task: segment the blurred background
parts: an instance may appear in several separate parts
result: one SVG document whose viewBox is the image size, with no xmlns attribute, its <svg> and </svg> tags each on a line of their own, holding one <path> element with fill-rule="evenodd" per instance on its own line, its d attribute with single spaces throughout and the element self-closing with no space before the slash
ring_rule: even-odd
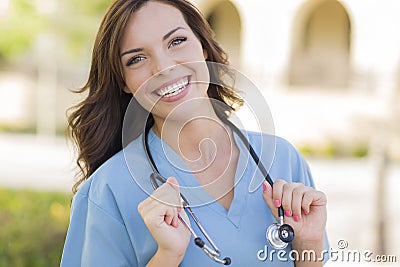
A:
<svg viewBox="0 0 400 267">
<path fill-rule="evenodd" d="M 327 232 L 332 249 L 340 251 L 371 251 L 374 255 L 386 255 L 386 263 L 339 260 L 330 262 L 327 266 L 400 266 L 400 209 L 398 192 L 400 188 L 400 33 L 400 2 L 396 0 L 280 0 L 193 0 L 206 17 L 216 33 L 216 37 L 229 54 L 232 65 L 250 78 L 264 94 L 274 119 L 276 134 L 289 140 L 300 150 L 310 164 L 317 187 L 328 195 L 328 217 Z M 92 46 L 97 29 L 110 0 L 0 0 L 0 266 L 58 266 L 69 218 L 69 206 L 75 170 L 73 148 L 65 137 L 67 109 L 78 102 L 83 97 L 70 92 L 84 85 L 89 71 Z M 338 247 L 340 239 L 348 242 L 345 249 Z"/>
</svg>

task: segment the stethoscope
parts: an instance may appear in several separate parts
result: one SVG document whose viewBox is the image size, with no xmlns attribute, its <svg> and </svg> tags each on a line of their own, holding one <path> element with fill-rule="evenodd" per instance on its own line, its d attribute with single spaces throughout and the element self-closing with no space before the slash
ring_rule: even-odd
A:
<svg viewBox="0 0 400 267">
<path fill-rule="evenodd" d="M 220 259 L 220 251 L 218 248 L 209 236 L 192 210 L 186 198 L 181 194 L 180 194 L 182 206 L 189 214 L 201 232 L 210 244 L 212 248 L 208 247 L 202 239 L 194 231 L 186 220 L 179 214 L 178 215 L 180 220 L 190 232 L 194 239 L 194 243 L 203 250 L 206 255 L 216 262 L 226 265 L 230 265 L 231 260 L 228 256 L 223 259 Z M 289 225 L 283 223 L 284 217 L 284 213 L 281 205 L 278 209 L 278 213 L 279 221 L 269 226 L 266 232 L 266 238 L 271 246 L 276 249 L 284 249 L 294 238 L 294 229 Z M 218 116 L 221 120 L 233 130 L 237 134 L 248 150 L 250 154 L 268 183 L 273 187 L 273 182 L 264 166 L 260 161 L 256 153 L 245 136 L 233 123 L 223 116 Z M 150 181 L 154 189 L 157 189 L 159 186 L 158 182 L 165 183 L 166 179 L 160 174 L 155 164 L 148 146 L 148 134 L 152 125 L 147 122 L 144 134 L 142 136 L 142 140 L 145 152 L 153 172 L 150 176 Z"/>
</svg>

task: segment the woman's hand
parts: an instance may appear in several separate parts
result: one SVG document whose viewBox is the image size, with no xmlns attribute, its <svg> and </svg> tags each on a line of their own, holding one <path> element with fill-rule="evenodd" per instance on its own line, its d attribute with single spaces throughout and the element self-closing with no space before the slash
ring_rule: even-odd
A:
<svg viewBox="0 0 400 267">
<path fill-rule="evenodd" d="M 284 218 L 284 222 L 292 226 L 295 233 L 295 238 L 292 244 L 294 249 L 308 249 L 305 247 L 312 247 L 318 250 L 322 249 L 323 243 L 325 224 L 326 226 L 327 212 L 326 208 L 327 200 L 326 195 L 322 192 L 318 191 L 311 187 L 308 187 L 300 183 L 288 183 L 282 180 L 276 180 L 274 183 L 273 188 L 266 182 L 263 183 L 263 197 L 274 216 L 277 218 L 278 214 L 278 207 L 282 205 L 285 214 Z"/>
<path fill-rule="evenodd" d="M 164 262 L 164 267 L 167 262 L 175 262 L 177 266 L 182 259 L 189 243 L 190 237 L 190 233 L 179 219 L 178 215 L 182 208 L 180 197 L 179 185 L 176 179 L 171 177 L 166 180 L 168 181 L 152 192 L 154 193 L 138 205 L 138 210 L 146 225 L 152 235 L 158 244 L 158 249 L 153 261 L 162 259 Z M 181 212 L 180 215 L 188 222 L 190 222 L 185 212 Z"/>
</svg>

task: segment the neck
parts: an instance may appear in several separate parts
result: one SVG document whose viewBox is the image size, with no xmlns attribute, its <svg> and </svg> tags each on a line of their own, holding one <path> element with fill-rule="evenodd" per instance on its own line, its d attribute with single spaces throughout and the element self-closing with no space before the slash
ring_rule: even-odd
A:
<svg viewBox="0 0 400 267">
<path fill-rule="evenodd" d="M 212 162 L 216 158 L 217 152 L 220 153 L 224 151 L 231 151 L 233 142 L 232 141 L 233 136 L 228 126 L 222 123 L 213 110 L 210 112 L 201 112 L 204 114 L 197 114 L 190 119 L 186 118 L 185 120 L 171 120 L 165 121 L 155 118 L 155 123 L 153 127 L 154 132 L 165 142 L 179 155 L 189 164 L 200 165 L 204 167 Z"/>
<path fill-rule="evenodd" d="M 179 113 L 180 119 L 171 119 L 165 120 L 154 117 L 154 132 L 178 154 L 189 169 L 186 170 L 192 172 L 202 187 L 228 211 L 234 194 L 233 188 L 234 184 L 234 180 L 239 154 L 239 150 L 233 138 L 233 134 L 230 128 L 219 119 L 211 107 L 212 112 L 207 113 L 202 109 L 201 114 L 192 114 L 200 112 L 191 112 L 190 116 L 182 112 Z"/>
</svg>

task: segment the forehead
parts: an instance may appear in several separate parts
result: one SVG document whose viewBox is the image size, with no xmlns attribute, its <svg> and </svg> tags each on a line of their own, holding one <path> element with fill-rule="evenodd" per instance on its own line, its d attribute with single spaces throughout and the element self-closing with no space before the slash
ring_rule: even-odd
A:
<svg viewBox="0 0 400 267">
<path fill-rule="evenodd" d="M 126 26 L 124 33 L 123 39 L 129 39 L 133 38 L 139 40 L 143 37 L 150 37 L 156 35 L 162 35 L 179 26 L 190 29 L 185 20 L 180 10 L 173 6 L 159 2 L 155 1 L 149 1 L 147 3 L 134 13 L 131 16 Z"/>
</svg>

